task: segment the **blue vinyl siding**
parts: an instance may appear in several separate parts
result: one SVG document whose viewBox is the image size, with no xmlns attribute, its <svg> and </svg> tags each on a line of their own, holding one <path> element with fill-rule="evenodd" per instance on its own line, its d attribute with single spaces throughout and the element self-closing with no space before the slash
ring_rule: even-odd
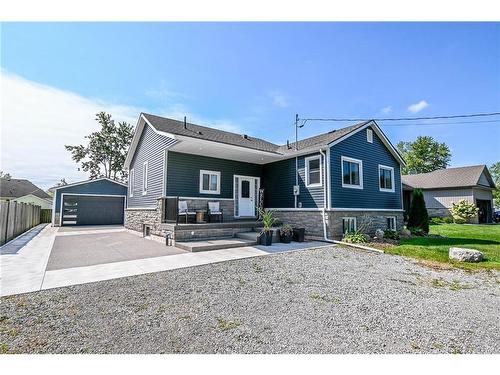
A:
<svg viewBox="0 0 500 375">
<path fill-rule="evenodd" d="M 67 194 L 71 193 L 76 194 L 82 194 L 105 195 L 120 195 L 125 196 L 127 193 L 127 189 L 125 186 L 106 180 L 100 180 L 96 181 L 89 181 L 89 182 L 73 186 L 66 187 L 62 187 L 56 190 L 55 205 L 55 212 L 59 213 L 61 204 L 61 194 L 63 193 Z"/>
<path fill-rule="evenodd" d="M 292 158 L 267 164 L 264 167 L 263 179 L 262 184 L 266 190 L 264 194 L 265 198 L 265 206 L 271 208 L 293 208 L 295 203 L 293 193 L 293 187 L 296 181 L 295 176 L 295 158 Z M 305 164 L 305 158 L 312 156 L 321 155 L 318 153 L 298 157 L 298 172 L 299 178 L 300 194 L 297 199 L 297 202 L 302 204 L 302 208 L 319 208 L 323 207 L 324 195 L 323 189 L 325 172 L 322 164 L 323 180 L 323 186 L 319 187 L 306 187 Z"/>
<path fill-rule="evenodd" d="M 169 147 L 175 143 L 175 140 L 159 134 L 152 130 L 147 124 L 143 130 L 141 137 L 137 145 L 136 151 L 131 163 L 130 169 L 134 169 L 134 177 L 133 196 L 128 198 L 128 207 L 148 207 L 152 208 L 156 207 L 158 197 L 164 196 L 163 187 L 164 151 Z M 143 167 L 143 163 L 148 161 L 148 186 L 146 195 L 142 195 Z"/>
<path fill-rule="evenodd" d="M 262 177 L 262 165 L 237 161 L 168 151 L 167 178 L 167 196 L 195 197 L 214 198 L 233 198 L 233 193 L 234 175 L 240 175 L 258 177 Z M 200 170 L 217 171 L 221 173 L 221 179 L 220 194 L 204 194 L 199 192 L 199 186 Z"/>
<path fill-rule="evenodd" d="M 265 207 L 274 208 L 290 208 L 294 207 L 293 187 L 295 184 L 295 158 L 283 160 L 263 165 L 263 178 L 260 185 L 265 189 L 264 194 L 264 203 Z"/>
<path fill-rule="evenodd" d="M 341 142 L 331 147 L 330 151 L 331 193 L 331 203 L 333 208 L 365 208 L 388 209 L 401 209 L 402 205 L 401 196 L 401 189 L 400 166 L 398 162 L 378 137 L 373 131 L 373 143 L 367 143 L 366 129 L 364 129 Z M 342 187 L 341 156 L 344 156 L 362 160 L 363 164 L 363 189 L 355 189 Z M 394 167 L 395 187 L 395 192 L 381 192 L 379 189 L 379 177 L 378 164 Z"/>
</svg>

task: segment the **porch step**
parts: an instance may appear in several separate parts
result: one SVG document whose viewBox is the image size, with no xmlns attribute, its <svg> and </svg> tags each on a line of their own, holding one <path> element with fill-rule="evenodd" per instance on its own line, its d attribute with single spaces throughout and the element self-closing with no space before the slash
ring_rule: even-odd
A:
<svg viewBox="0 0 500 375">
<path fill-rule="evenodd" d="M 249 240 L 251 240 L 257 242 L 259 241 L 260 232 L 257 228 L 256 231 L 251 232 L 247 232 L 237 233 L 234 235 L 238 238 Z M 278 234 L 278 230 L 274 229 L 273 232 L 273 242 L 279 242 Z"/>
<path fill-rule="evenodd" d="M 249 246 L 253 246 L 257 244 L 256 240 L 236 238 L 228 238 L 224 239 L 204 240 L 199 241 L 195 241 L 175 242 L 175 247 L 186 250 L 191 252 L 195 252 L 226 249 L 242 247 Z"/>
</svg>

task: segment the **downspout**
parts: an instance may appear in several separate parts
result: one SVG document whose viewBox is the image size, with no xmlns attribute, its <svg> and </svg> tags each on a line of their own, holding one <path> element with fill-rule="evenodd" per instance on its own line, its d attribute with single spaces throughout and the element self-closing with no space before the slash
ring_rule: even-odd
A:
<svg viewBox="0 0 500 375">
<path fill-rule="evenodd" d="M 326 156 L 322 149 L 318 150 L 322 156 L 324 160 L 325 173 L 324 184 L 324 202 L 322 212 L 323 223 L 324 241 L 326 242 L 348 246 L 364 250 L 380 253 L 384 254 L 384 250 L 375 249 L 370 247 L 357 244 L 346 244 L 345 242 L 329 239 L 327 235 L 326 217 L 327 201 L 327 185 L 326 181 L 330 182 L 329 176 L 325 175 L 327 174 L 326 164 L 327 160 L 326 161 Z"/>
<path fill-rule="evenodd" d="M 329 183 L 329 176 L 327 176 L 327 170 L 326 161 L 327 163 L 326 155 L 322 149 L 318 149 L 322 157 L 324 162 L 323 161 L 324 169 L 323 167 L 324 175 L 324 188 L 323 186 L 324 194 L 324 202 L 322 211 L 323 227 L 324 237 L 324 241 L 329 242 L 336 243 L 336 241 L 332 240 L 329 239 L 327 235 L 326 215 L 327 203 L 327 188 L 329 188 L 329 186 L 327 186 L 327 180 Z M 320 177 L 323 178 L 323 176 Z"/>
</svg>

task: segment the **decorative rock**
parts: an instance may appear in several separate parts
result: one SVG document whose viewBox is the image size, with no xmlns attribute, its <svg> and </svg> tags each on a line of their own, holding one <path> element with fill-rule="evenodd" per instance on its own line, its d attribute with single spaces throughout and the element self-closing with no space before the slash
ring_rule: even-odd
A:
<svg viewBox="0 0 500 375">
<path fill-rule="evenodd" d="M 411 232 L 407 228 L 403 228 L 405 229 L 402 229 L 400 233 L 400 237 L 406 238 L 410 238 L 411 236 Z"/>
<path fill-rule="evenodd" d="M 380 239 L 384 237 L 384 231 L 381 229 L 377 229 L 375 232 L 375 237 L 380 238 Z"/>
<path fill-rule="evenodd" d="M 451 247 L 449 250 L 449 259 L 455 260 L 463 262 L 479 262 L 483 260 L 483 255 L 480 251 L 473 249 L 461 248 L 455 247 Z"/>
</svg>

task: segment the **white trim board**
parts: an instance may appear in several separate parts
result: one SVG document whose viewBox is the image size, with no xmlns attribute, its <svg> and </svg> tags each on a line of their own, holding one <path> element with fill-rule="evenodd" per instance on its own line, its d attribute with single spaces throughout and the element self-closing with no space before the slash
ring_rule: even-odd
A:
<svg viewBox="0 0 500 375">
<path fill-rule="evenodd" d="M 57 190 L 65 188 L 71 187 L 88 183 L 92 183 L 103 180 L 107 180 L 108 181 L 128 188 L 127 184 L 114 180 L 105 177 L 95 179 L 91 179 L 70 184 L 59 186 L 54 188 L 54 195 L 55 195 Z"/>
<path fill-rule="evenodd" d="M 405 210 L 401 209 L 389 209 L 371 208 L 331 208 L 326 211 L 368 211 L 387 212 L 402 212 Z"/>
<path fill-rule="evenodd" d="M 384 192 L 395 193 L 395 172 L 394 167 L 378 164 L 378 178 L 379 190 L 380 192 Z M 383 169 L 391 171 L 391 185 L 392 185 L 390 189 L 380 187 L 380 171 Z"/>
<path fill-rule="evenodd" d="M 341 156 L 341 184 L 342 188 L 347 188 L 363 190 L 363 184 L 364 186 L 363 177 L 363 162 L 362 160 L 342 155 Z M 349 184 L 344 183 L 344 161 L 352 163 L 358 164 L 359 180 L 359 185 Z"/>
<path fill-rule="evenodd" d="M 304 169 L 305 185 L 307 188 L 322 187 L 323 185 L 323 168 L 322 163 L 323 165 L 322 158 L 323 160 L 321 153 L 319 153 L 319 154 L 307 157 L 304 160 Z M 318 160 L 319 164 L 319 171 L 320 179 L 319 183 L 315 183 L 311 184 L 309 180 L 309 171 L 310 173 L 309 162 L 313 160 Z"/>
</svg>

